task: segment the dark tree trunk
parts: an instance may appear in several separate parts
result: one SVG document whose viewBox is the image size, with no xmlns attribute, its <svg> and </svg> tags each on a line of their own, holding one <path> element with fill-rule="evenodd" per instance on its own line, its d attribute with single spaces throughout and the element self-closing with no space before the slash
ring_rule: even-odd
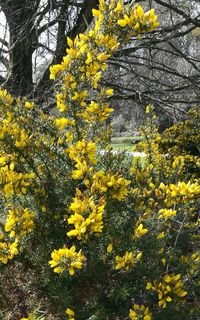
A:
<svg viewBox="0 0 200 320">
<path fill-rule="evenodd" d="M 38 17 L 37 10 L 41 0 L 0 0 L 0 5 L 6 17 L 9 27 L 10 36 L 9 45 L 9 69 L 8 78 L 3 84 L 3 79 L 0 78 L 0 83 L 12 93 L 16 96 L 25 96 L 29 95 L 31 98 L 35 98 L 37 102 L 41 104 L 46 101 L 46 92 L 50 93 L 53 92 L 52 85 L 53 82 L 49 79 L 49 66 L 45 71 L 43 76 L 37 87 L 34 91 L 32 63 L 32 55 L 38 44 L 37 33 L 39 35 L 35 21 Z M 63 0 L 59 5 L 60 13 L 57 18 L 58 27 L 58 31 L 56 47 L 52 63 L 54 64 L 61 63 L 63 57 L 66 53 L 66 48 L 67 44 L 66 39 L 66 30 L 68 15 L 68 8 L 70 4 L 70 0 Z M 68 35 L 73 39 L 79 32 L 84 32 L 92 20 L 92 9 L 98 7 L 99 0 L 84 0 L 80 13 L 74 26 Z M 52 5 L 58 2 L 50 1 L 49 6 L 45 7 L 49 10 Z M 41 16 L 46 13 L 45 8 Z"/>
<path fill-rule="evenodd" d="M 9 25 L 10 37 L 9 46 L 10 44 L 10 53 L 9 62 L 10 66 L 9 75 L 7 82 L 7 87 L 11 88 L 14 95 L 19 96 L 25 96 L 29 94 L 33 89 L 32 64 L 33 42 L 34 29 L 33 10 L 30 6 L 28 6 L 26 0 L 12 0 L 7 2 L 7 6 L 3 8 Z"/>
</svg>

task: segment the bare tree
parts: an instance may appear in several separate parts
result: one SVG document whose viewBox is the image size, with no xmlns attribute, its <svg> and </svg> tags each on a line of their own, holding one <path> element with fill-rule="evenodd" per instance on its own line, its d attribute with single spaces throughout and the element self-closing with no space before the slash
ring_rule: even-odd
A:
<svg viewBox="0 0 200 320">
<path fill-rule="evenodd" d="M 122 106 L 129 103 L 131 107 L 136 106 L 143 107 L 148 103 L 152 103 L 161 109 L 165 107 L 171 114 L 174 108 L 182 110 L 182 106 L 200 105 L 200 60 L 199 56 L 200 44 L 199 38 L 200 30 L 200 7 L 199 0 L 135 0 L 136 3 L 141 2 L 145 9 L 155 8 L 159 17 L 160 27 L 152 33 L 143 35 L 143 40 L 133 39 L 131 46 L 119 48 L 115 55 L 110 61 L 111 68 L 104 78 L 104 83 L 115 88 L 115 100 Z M 98 0 L 0 0 L 0 8 L 5 16 L 4 31 L 0 37 L 0 63 L 7 72 L 1 73 L 0 83 L 16 95 L 29 95 L 44 103 L 47 93 L 52 91 L 52 83 L 49 79 L 49 65 L 61 62 L 66 52 L 66 36 L 70 36 L 73 40 L 77 34 L 84 31 L 92 21 L 92 8 L 98 7 Z M 38 71 L 42 67 L 43 72 L 38 75 Z"/>
<path fill-rule="evenodd" d="M 67 35 L 74 39 L 77 34 L 84 31 L 90 23 L 92 19 L 92 9 L 98 6 L 98 0 L 87 0 L 73 1 L 67 0 L 63 1 L 55 0 L 0 0 L 0 7 L 5 16 L 5 26 L 7 23 L 9 36 L 3 35 L 0 39 L 1 46 L 0 53 L 0 62 L 6 67 L 7 73 L 7 79 L 4 79 L 1 75 L 0 82 L 16 95 L 33 95 L 33 91 L 37 98 L 42 98 L 42 93 L 51 86 L 49 79 L 49 66 L 45 69 L 43 76 L 34 91 L 33 72 L 33 57 L 38 55 L 38 51 L 44 55 L 48 56 L 52 63 L 60 63 L 66 51 L 66 37 Z"/>
<path fill-rule="evenodd" d="M 134 38 L 130 47 L 121 47 L 110 61 L 111 67 L 108 74 L 104 80 L 104 84 L 113 85 L 115 89 L 115 103 L 112 105 L 118 105 L 118 109 L 115 114 L 123 112 L 126 120 L 127 112 L 127 106 L 130 105 L 128 118 L 130 119 L 130 114 L 133 109 L 134 117 L 137 113 L 137 107 L 139 110 L 138 114 L 141 119 L 141 107 L 145 111 L 145 107 L 148 103 L 152 103 L 156 108 L 158 113 L 162 114 L 165 109 L 171 117 L 175 117 L 179 113 L 184 111 L 186 107 L 200 106 L 200 59 L 199 55 L 200 45 L 200 4 L 198 0 L 155 0 L 149 1 L 145 0 L 141 3 L 148 9 L 155 8 L 159 18 L 160 23 L 160 27 L 152 33 L 144 35 L 142 41 Z"/>
</svg>

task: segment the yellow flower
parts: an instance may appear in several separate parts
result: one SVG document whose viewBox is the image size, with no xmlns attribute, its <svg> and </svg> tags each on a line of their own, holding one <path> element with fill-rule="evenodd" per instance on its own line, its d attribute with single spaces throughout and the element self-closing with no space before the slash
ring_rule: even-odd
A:
<svg viewBox="0 0 200 320">
<path fill-rule="evenodd" d="M 170 218 L 176 215 L 177 211 L 176 210 L 168 209 L 160 209 L 158 213 L 159 215 L 159 219 L 165 218 L 166 219 Z"/>
<path fill-rule="evenodd" d="M 67 315 L 69 320 L 75 320 L 75 313 L 72 309 L 68 308 L 67 307 L 66 313 Z"/>
<path fill-rule="evenodd" d="M 113 246 L 111 242 L 107 247 L 107 253 L 111 253 L 113 249 Z"/>
<path fill-rule="evenodd" d="M 10 95 L 6 89 L 0 89 L 0 98 L 1 102 L 4 102 L 2 103 L 8 106 L 11 106 L 14 100 L 12 96 Z"/>
<path fill-rule="evenodd" d="M 139 18 L 139 19 L 143 18 L 144 14 L 144 12 L 143 8 L 139 5 L 138 4 L 135 8 L 135 17 Z"/>
<path fill-rule="evenodd" d="M 136 237 L 139 238 L 146 234 L 148 231 L 148 229 L 143 228 L 143 224 L 141 223 L 135 230 L 134 232 Z"/>
<path fill-rule="evenodd" d="M 155 292 L 157 292 L 158 298 L 158 306 L 162 308 L 166 308 L 167 302 L 169 303 L 172 302 L 174 297 L 176 296 L 181 298 L 186 296 L 188 292 L 183 290 L 184 282 L 180 279 L 182 275 L 178 274 L 170 274 L 172 275 L 166 274 L 160 282 L 156 281 L 153 281 L 153 283 L 149 282 L 147 282 L 146 288 L 147 290 L 151 290 Z"/>
<path fill-rule="evenodd" d="M 146 109 L 146 113 L 150 113 L 151 111 L 151 105 L 147 105 Z"/>
<path fill-rule="evenodd" d="M 56 250 L 53 251 L 51 255 L 52 260 L 48 262 L 50 263 L 51 268 L 54 268 L 54 272 L 57 273 L 61 273 L 67 270 L 71 276 L 75 274 L 75 269 L 81 269 L 83 266 L 83 262 L 85 258 L 81 251 L 81 249 L 78 253 L 75 246 L 73 246 L 69 249 L 64 246 L 63 248 Z"/>
<path fill-rule="evenodd" d="M 106 7 L 106 5 L 105 0 L 99 0 L 99 8 L 101 11 L 105 11 Z"/>
<path fill-rule="evenodd" d="M 105 206 L 105 202 L 104 198 L 100 198 L 98 202 L 94 201 L 93 197 L 87 198 L 77 189 L 77 194 L 74 201 L 69 208 L 75 213 L 68 218 L 68 223 L 74 225 L 74 229 L 67 233 L 68 237 L 74 236 L 79 239 L 86 239 L 92 234 L 98 234 L 102 232 L 103 226 L 103 215 Z"/>
<path fill-rule="evenodd" d="M 67 43 L 70 48 L 73 47 L 73 42 L 68 36 L 67 38 Z"/>
<path fill-rule="evenodd" d="M 108 60 L 108 59 L 110 56 L 110 54 L 105 53 L 107 52 L 103 52 L 97 56 L 97 60 L 101 62 L 103 62 L 107 60 Z"/>
<path fill-rule="evenodd" d="M 101 13 L 99 10 L 93 9 L 92 8 L 92 13 L 94 17 L 100 17 Z"/>
<path fill-rule="evenodd" d="M 124 5 L 123 7 L 123 2 L 124 1 L 120 0 L 117 4 L 113 11 L 120 14 L 121 13 L 122 13 Z"/>
<path fill-rule="evenodd" d="M 143 305 L 134 304 L 132 308 L 131 310 L 130 308 L 129 314 L 129 318 L 132 320 L 136 320 L 141 319 L 146 320 L 150 320 L 152 319 L 151 314 L 151 312 L 150 312 L 148 307 L 146 307 Z"/>
<path fill-rule="evenodd" d="M 163 239 L 165 236 L 165 234 L 166 233 L 162 232 L 158 234 L 157 239 Z"/>
<path fill-rule="evenodd" d="M 106 92 L 107 97 L 108 96 L 112 96 L 113 94 L 113 89 L 109 88 L 111 89 L 107 89 Z"/>
<path fill-rule="evenodd" d="M 9 215 L 6 221 L 5 227 L 5 231 L 10 233 L 10 238 L 14 237 L 19 240 L 21 238 L 25 236 L 29 233 L 33 231 L 35 224 L 33 219 L 35 214 L 27 208 L 22 208 L 22 207 L 18 209 L 9 210 Z"/>
<path fill-rule="evenodd" d="M 75 146 L 70 146 L 68 149 L 70 159 L 75 161 L 78 163 L 85 161 L 85 163 L 86 165 L 88 161 L 89 162 L 92 164 L 96 164 L 97 163 L 96 156 L 96 149 L 97 151 L 96 144 L 93 142 L 88 142 L 85 140 L 81 140 L 83 141 L 78 141 Z"/>
<path fill-rule="evenodd" d="M 117 22 L 119 26 L 124 27 L 128 25 L 130 25 L 131 19 L 126 15 L 125 14 L 124 19 L 119 19 Z"/>
<path fill-rule="evenodd" d="M 130 252 L 126 251 L 124 256 L 120 257 L 121 256 L 116 256 L 115 261 L 116 261 L 116 265 L 115 269 L 117 270 L 120 269 L 124 269 L 125 271 L 129 271 L 134 265 L 136 263 L 142 258 L 142 253 L 140 252 L 141 253 Z"/>
<path fill-rule="evenodd" d="M 71 126 L 75 125 L 75 120 L 71 120 L 67 118 L 61 117 L 63 118 L 56 119 L 55 122 L 59 129 L 60 130 L 62 131 L 66 126 Z"/>
<path fill-rule="evenodd" d="M 74 180 L 81 179 L 82 179 L 87 172 L 88 171 L 88 167 L 86 163 L 86 161 L 77 161 L 76 166 L 75 164 L 76 169 L 72 171 L 72 177 Z"/>
<path fill-rule="evenodd" d="M 4 263 L 2 264 L 7 264 L 8 260 L 14 259 L 12 258 L 19 253 L 18 244 L 17 240 L 11 243 L 1 242 L 0 240 L 0 262 Z"/>
<path fill-rule="evenodd" d="M 52 80 L 56 79 L 57 75 L 64 70 L 63 66 L 58 64 L 56 64 L 58 65 L 50 66 L 50 79 L 52 79 Z"/>
<path fill-rule="evenodd" d="M 45 206 L 43 204 L 41 208 L 41 209 L 44 214 L 47 210 Z"/>
<path fill-rule="evenodd" d="M 35 107 L 35 103 L 33 101 L 32 103 L 28 101 L 26 101 L 25 104 L 25 108 L 29 109 L 33 109 Z"/>
</svg>

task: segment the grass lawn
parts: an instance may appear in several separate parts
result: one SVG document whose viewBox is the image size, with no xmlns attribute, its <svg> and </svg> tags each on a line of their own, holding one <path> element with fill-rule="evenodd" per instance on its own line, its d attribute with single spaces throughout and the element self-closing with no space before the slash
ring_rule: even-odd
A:
<svg viewBox="0 0 200 320">
<path fill-rule="evenodd" d="M 125 137 L 127 136 L 123 137 L 113 137 L 111 140 L 111 145 L 113 149 L 113 150 L 122 151 L 127 151 L 131 152 L 133 148 L 134 144 L 134 141 L 141 141 L 143 137 L 139 136 Z"/>
</svg>

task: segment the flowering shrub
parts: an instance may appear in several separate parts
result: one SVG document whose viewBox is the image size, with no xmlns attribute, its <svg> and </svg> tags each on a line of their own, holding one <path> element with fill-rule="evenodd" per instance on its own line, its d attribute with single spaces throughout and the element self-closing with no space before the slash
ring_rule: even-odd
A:
<svg viewBox="0 0 200 320">
<path fill-rule="evenodd" d="M 182 120 L 165 131 L 162 136 L 162 140 L 160 142 L 160 148 L 161 152 L 166 152 L 174 156 L 176 155 L 176 166 L 179 166 L 183 173 L 183 176 L 187 176 L 193 173 L 193 176 L 200 177 L 199 171 L 200 165 L 199 159 L 200 151 L 200 114 L 197 108 L 191 108 L 187 114 L 186 119 Z"/>
<path fill-rule="evenodd" d="M 0 109 L 1 115 L 0 130 L 0 146 L 1 150 L 0 165 L 1 190 L 0 241 L 0 259 L 4 284 L 13 270 L 18 280 L 21 268 L 29 280 L 23 287 L 24 293 L 30 295 L 30 299 L 26 298 L 26 304 L 14 318 L 31 319 L 63 319 L 64 315 L 69 319 L 145 319 L 198 319 L 199 269 L 200 256 L 198 250 L 198 214 L 200 187 L 197 175 L 187 169 L 187 175 L 184 176 L 186 160 L 179 165 L 179 152 L 166 154 L 161 149 L 161 137 L 157 131 L 151 113 L 144 134 L 145 140 L 139 144 L 138 149 L 145 152 L 145 157 L 128 160 L 126 155 L 113 155 L 109 146 L 110 131 L 105 121 L 113 110 L 108 104 L 108 99 L 113 93 L 113 89 L 100 86 L 100 80 L 103 72 L 108 66 L 108 59 L 121 45 L 125 45 L 135 36 L 141 38 L 141 33 L 153 31 L 158 25 L 154 9 L 145 13 L 140 5 L 129 4 L 125 6 L 122 1 L 112 0 L 108 2 L 100 0 L 99 10 L 93 10 L 94 26 L 84 34 L 79 34 L 74 41 L 67 39 L 68 45 L 67 53 L 61 64 L 51 67 L 51 78 L 59 81 L 57 96 L 57 107 L 60 112 L 58 117 L 48 116 L 38 110 L 34 104 L 25 100 L 15 100 L 4 90 L 0 90 Z M 39 307 L 47 312 L 41 316 L 32 310 Z M 103 155 L 99 151 L 102 147 L 106 149 Z"/>
</svg>

